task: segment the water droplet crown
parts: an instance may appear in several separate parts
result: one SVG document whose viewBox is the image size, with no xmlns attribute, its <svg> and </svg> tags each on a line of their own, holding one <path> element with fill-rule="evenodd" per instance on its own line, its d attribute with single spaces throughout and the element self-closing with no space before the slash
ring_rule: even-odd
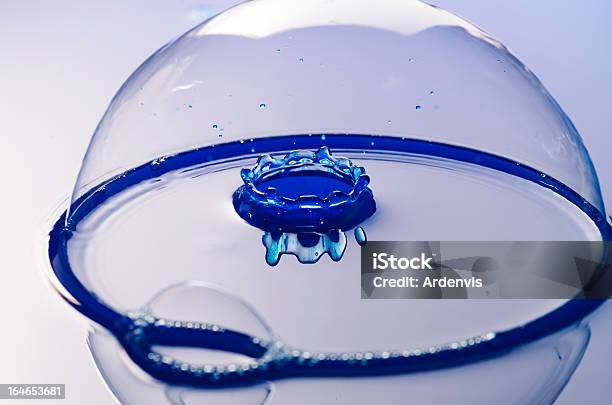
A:
<svg viewBox="0 0 612 405">
<path fill-rule="evenodd" d="M 376 208 L 372 192 L 368 187 L 370 180 L 363 167 L 355 165 L 347 158 L 332 156 L 327 147 L 322 147 L 317 151 L 293 151 L 278 160 L 270 155 L 262 155 L 253 169 L 242 169 L 241 174 L 244 184 L 235 191 L 233 198 L 234 208 L 243 219 L 252 225 L 266 231 L 299 232 L 326 232 L 333 229 L 346 230 L 351 229 L 373 214 Z"/>
</svg>

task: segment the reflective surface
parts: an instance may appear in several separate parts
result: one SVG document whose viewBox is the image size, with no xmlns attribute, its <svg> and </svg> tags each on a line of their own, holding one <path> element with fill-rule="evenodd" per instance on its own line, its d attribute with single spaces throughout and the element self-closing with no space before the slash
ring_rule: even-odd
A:
<svg viewBox="0 0 612 405">
<path fill-rule="evenodd" d="M 0 14 L 5 50 L 19 59 L 3 66 L 2 88 L 9 103 L 0 124 L 3 133 L 20 135 L 1 137 L 2 148 L 11 151 L 0 163 L 5 177 L 4 190 L 13 194 L 4 201 L 4 226 L 12 231 L 4 234 L 6 271 L 1 296 L 4 321 L 25 332 L 5 335 L 3 358 L 7 366 L 1 371 L 4 381 L 63 381 L 70 389 L 69 403 L 109 403 L 111 397 L 100 380 L 83 340 L 84 322 L 51 292 L 34 263 L 36 249 L 43 256 L 43 242 L 35 248 L 29 243 L 35 233 L 44 234 L 41 223 L 66 195 L 72 186 L 93 128 L 121 83 L 159 45 L 196 23 L 190 11 L 195 2 L 135 1 L 128 4 L 117 1 L 81 4 L 61 0 L 53 2 L 4 2 Z M 520 56 L 543 81 L 577 126 L 596 166 L 604 193 L 612 184 L 607 179 L 612 173 L 612 160 L 607 159 L 611 118 L 607 113 L 609 102 L 611 79 L 607 73 L 611 55 L 605 51 L 611 28 L 606 19 L 612 9 L 612 4 L 591 0 L 561 5 L 552 0 L 505 2 L 492 9 L 484 0 L 439 0 L 432 3 L 455 11 L 493 33 Z M 604 326 L 593 330 L 593 338 L 586 356 L 558 403 L 571 404 L 581 401 L 604 404 L 608 396 L 607 387 L 591 377 L 606 370 L 609 329 Z M 25 287 L 33 300 L 22 301 Z M 70 367 L 57 367 L 68 359 Z M 220 10 L 226 2 L 215 0 Z M 113 30 L 108 30 L 108 21 L 113 21 Z M 15 309 L 14 302 L 22 303 Z"/>
<path fill-rule="evenodd" d="M 73 199 L 102 181 L 153 158 L 162 163 L 164 155 L 229 140 L 309 132 L 322 133 L 352 131 L 403 136 L 466 146 L 497 154 L 531 166 L 567 184 L 603 213 L 598 185 L 589 159 L 571 123 L 528 71 L 496 43 L 471 26 L 447 14 L 417 3 L 409 3 L 413 13 L 432 18 L 415 19 L 410 29 L 359 11 L 358 6 L 348 14 L 346 5 L 329 11 L 340 20 L 320 21 L 305 9 L 279 24 L 269 24 L 270 33 L 247 23 L 257 10 L 242 14 L 240 7 L 194 31 L 154 57 L 138 71 L 117 96 L 97 131 L 80 174 Z M 379 225 L 385 227 L 384 235 L 400 235 L 395 239 L 407 239 L 409 226 L 396 227 L 396 219 L 408 218 L 420 202 L 428 204 L 422 209 L 431 215 L 414 215 L 428 221 L 414 227 L 418 234 L 454 234 L 458 240 L 472 232 L 480 238 L 528 235 L 545 238 L 564 236 L 561 228 L 568 227 L 567 238 L 598 238 L 591 221 L 564 201 L 553 201 L 536 220 L 519 222 L 529 215 L 535 215 L 550 196 L 538 188 L 531 203 L 521 201 L 528 185 L 521 184 L 512 196 L 486 195 L 488 187 L 481 184 L 468 194 L 465 186 L 457 188 L 454 209 L 446 194 L 454 194 L 448 176 L 440 180 L 413 172 L 400 174 L 401 168 L 381 168 L 384 192 L 392 201 Z M 173 205 L 190 199 L 177 195 L 156 208 L 157 212 L 143 223 L 133 222 L 115 236 L 125 236 L 131 227 L 139 244 L 152 233 L 148 226 L 163 211 L 184 214 L 186 220 L 156 226 L 157 236 L 176 228 L 184 238 L 175 243 L 194 242 L 209 226 L 188 232 L 187 221 L 197 218 L 193 211 Z M 155 270 L 125 283 L 124 279 L 111 289 L 122 300 L 129 296 L 139 308 L 128 284 L 149 295 L 166 285 L 166 276 Z M 428 193 L 432 184 L 439 184 L 446 193 L 436 198 L 411 199 L 404 195 L 393 196 L 391 188 L 397 186 L 386 172 L 403 179 L 419 177 Z M 160 256 L 151 263 L 132 263 L 124 273 L 138 272 L 140 268 L 179 267 L 172 275 L 181 280 L 201 278 L 189 269 L 197 258 L 176 245 L 179 260 L 165 265 Z M 88 235 L 87 227 L 78 230 L 70 258 L 76 262 L 91 249 L 96 249 L 95 238 L 110 236 L 112 227 L 96 228 Z M 293 41 L 289 44 L 311 55 L 285 59 L 274 67 L 263 53 L 278 38 Z M 100 266 L 109 278 L 120 265 L 102 266 L 95 261 L 74 268 L 98 296 L 103 289 L 87 278 L 101 277 Z M 506 317 L 498 312 L 490 319 L 477 317 L 486 326 L 507 322 L 514 326 L 557 305 L 545 302 L 546 310 L 519 311 Z M 241 63 L 230 58 L 202 58 L 206 53 L 236 48 L 235 53 L 250 63 Z M 323 35 L 330 39 L 329 55 L 307 47 Z M 151 201 L 148 191 L 142 191 L 140 202 L 128 193 L 120 208 Z M 274 283 L 264 282 L 262 286 L 252 285 L 241 296 L 267 290 L 277 292 Z M 347 49 L 333 46 L 348 36 L 364 47 Z M 216 244 L 228 243 L 230 231 L 219 242 L 208 235 L 208 253 L 218 252 Z M 271 14 L 265 5 L 283 8 L 273 2 L 258 2 L 241 7 L 259 7 L 263 15 Z M 133 249 L 120 256 L 126 266 L 135 257 L 136 244 L 123 243 Z M 111 208 L 107 223 L 125 221 L 125 214 Z M 228 284 L 240 291 L 240 281 L 226 274 L 220 284 Z M 324 308 L 306 305 L 314 315 L 333 307 L 333 302 Z M 411 200 L 411 210 L 393 208 L 396 203 Z M 389 11 L 408 6 L 404 3 L 385 2 Z M 227 229 L 226 213 L 218 216 L 219 229 Z M 401 55 L 397 64 L 372 63 Z M 304 72 L 296 71 L 310 60 L 317 64 Z M 429 221 L 439 213 L 450 216 L 446 221 Z M 220 190 L 222 181 L 214 181 L 204 187 Z M 420 60 L 428 63 L 412 70 L 406 69 Z M 424 76 L 437 78 L 436 87 L 424 80 Z M 102 250 L 121 253 L 119 244 Z M 203 109 L 195 117 L 186 115 L 199 106 Z M 450 331 L 464 333 L 450 328 L 444 331 L 425 330 L 445 335 Z M 330 343 L 309 336 L 311 344 Z M 224 171 L 216 170 L 203 176 L 208 179 Z M 162 250 L 173 246 L 171 241 L 163 240 Z M 236 265 L 237 269 L 253 266 L 251 262 Z M 466 194 L 475 199 L 476 204 L 464 201 Z M 215 205 L 209 202 L 205 207 L 213 214 Z M 517 223 L 530 224 L 517 230 L 513 227 Z M 472 224 L 476 219 L 484 222 L 481 228 Z M 280 54 L 293 47 L 273 49 Z M 513 222 L 506 213 L 518 214 Z M 491 203 L 476 210 L 479 202 Z M 446 92 L 448 98 L 432 99 Z M 223 76 L 235 73 L 235 81 Z M 204 83 L 205 76 L 218 79 Z M 206 127 L 215 133 L 207 138 Z M 402 337 L 414 337 L 413 333 L 402 333 Z M 330 321 L 339 319 L 330 311 Z M 245 240 L 239 232 L 234 240 Z M 201 202 L 196 193 L 192 203 Z M 97 259 L 109 260 L 107 253 Z M 236 117 L 226 115 L 239 110 Z M 239 246 L 240 253 L 250 248 Z M 471 172 L 466 178 L 479 177 Z M 259 61 L 262 68 L 252 68 Z M 464 307 L 461 322 L 466 320 Z M 342 103 L 348 97 L 350 105 Z"/>
</svg>

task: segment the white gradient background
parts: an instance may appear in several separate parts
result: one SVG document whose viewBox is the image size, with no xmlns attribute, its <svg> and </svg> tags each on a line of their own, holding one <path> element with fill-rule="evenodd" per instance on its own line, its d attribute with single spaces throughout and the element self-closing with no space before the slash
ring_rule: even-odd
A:
<svg viewBox="0 0 612 405">
<path fill-rule="evenodd" d="M 47 221 L 71 190 L 89 138 L 112 96 L 127 77 L 141 62 L 164 43 L 195 25 L 209 13 L 235 3 L 231 1 L 156 0 L 54 1 L 3 0 L 0 4 L 0 166 L 1 187 L 0 212 L 2 261 L 0 284 L 0 383 L 66 383 L 68 404 L 112 404 L 112 399 L 97 374 L 85 345 L 86 322 L 52 292 L 42 274 L 45 257 L 44 234 Z M 541 80 L 571 118 L 582 136 L 597 169 L 606 203 L 612 207 L 612 73 L 612 2 L 605 0 L 513 0 L 438 0 L 431 3 L 455 12 L 489 32 L 512 50 Z M 593 338 L 584 360 L 558 402 L 562 404 L 585 403 L 608 404 L 612 389 L 612 358 L 606 341 L 612 336 L 612 323 L 593 324 Z"/>
</svg>

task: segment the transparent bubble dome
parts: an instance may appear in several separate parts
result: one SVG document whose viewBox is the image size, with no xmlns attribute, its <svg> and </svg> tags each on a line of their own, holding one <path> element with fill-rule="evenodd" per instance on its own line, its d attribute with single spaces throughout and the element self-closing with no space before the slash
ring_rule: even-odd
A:
<svg viewBox="0 0 612 405">
<path fill-rule="evenodd" d="M 416 1 L 386 0 L 374 3 L 354 0 L 263 0 L 243 3 L 201 24 L 156 52 L 131 76 L 117 94 L 94 133 L 75 186 L 66 225 L 73 234 L 66 248 L 73 272 L 95 297 L 119 312 L 145 308 L 160 291 L 169 291 L 156 310 L 174 313 L 174 317 L 208 322 L 213 311 L 188 300 L 200 290 L 186 294 L 169 286 L 195 280 L 210 283 L 240 298 L 268 324 L 275 336 L 294 345 L 317 350 L 357 350 L 428 345 L 516 326 L 538 317 L 559 306 L 559 300 L 482 301 L 360 300 L 359 244 L 369 240 L 598 240 L 605 238 L 605 213 L 596 174 L 585 147 L 572 123 L 536 77 L 501 44 L 471 24 L 443 10 Z M 306 253 L 296 248 L 296 239 L 282 238 L 286 255 L 274 258 L 279 238 L 266 224 L 277 223 L 248 217 L 281 200 L 262 192 L 267 204 L 248 206 L 234 194 L 251 180 L 258 166 L 289 164 L 291 150 L 316 161 L 328 176 L 317 183 L 317 192 L 350 194 L 365 170 L 369 180 L 359 188 L 372 194 L 377 208 L 348 205 L 353 220 L 338 225 L 341 236 L 329 235 Z M 318 154 L 323 146 L 334 156 L 350 159 L 349 176 Z M 297 182 L 282 191 L 295 200 L 303 183 Z M 229 311 L 224 324 L 239 322 L 241 311 Z M 183 308 L 183 315 L 171 309 Z"/>
<path fill-rule="evenodd" d="M 235 140 L 303 133 L 352 133 L 381 134 L 443 142 L 490 152 L 532 166 L 566 184 L 603 212 L 601 195 L 591 162 L 574 126 L 534 75 L 501 44 L 471 24 L 447 12 L 416 1 L 386 0 L 373 4 L 365 1 L 268 1 L 248 2 L 233 8 L 195 28 L 158 51 L 135 72 L 117 94 L 96 130 L 78 179 L 73 200 L 94 184 L 152 159 L 190 149 Z"/>
</svg>

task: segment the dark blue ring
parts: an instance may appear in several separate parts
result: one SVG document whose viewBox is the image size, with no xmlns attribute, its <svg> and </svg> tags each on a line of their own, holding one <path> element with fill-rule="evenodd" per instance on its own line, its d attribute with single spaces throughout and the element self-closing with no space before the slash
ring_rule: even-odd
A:
<svg viewBox="0 0 612 405">
<path fill-rule="evenodd" d="M 67 244 L 80 221 L 111 197 L 134 185 L 172 171 L 200 164 L 207 164 L 221 160 L 252 154 L 252 145 L 247 142 L 231 142 L 187 151 L 133 168 L 88 190 L 62 214 L 51 230 L 48 252 L 54 278 L 64 287 L 56 289 L 66 301 L 85 316 L 113 333 L 134 362 L 153 377 L 168 383 L 210 387 L 256 383 L 263 380 L 296 376 L 349 376 L 415 372 L 466 364 L 502 355 L 513 349 L 563 330 L 579 322 L 600 307 L 606 301 L 599 299 L 574 299 L 547 314 L 528 323 L 505 331 L 497 332 L 494 338 L 481 344 L 464 349 L 423 354 L 408 361 L 395 358 L 373 361 L 368 367 L 360 368 L 339 362 L 322 362 L 311 368 L 305 368 L 291 361 L 238 378 L 234 376 L 226 379 L 211 380 L 192 373 L 186 373 L 149 360 L 146 355 L 151 346 L 158 343 L 180 346 L 190 346 L 214 348 L 257 356 L 263 355 L 262 347 L 243 334 L 228 330 L 217 333 L 197 332 L 183 328 L 165 331 L 153 326 L 139 327 L 134 320 L 108 306 L 82 284 L 71 268 L 67 251 Z M 320 136 L 306 135 L 280 136 L 260 139 L 256 142 L 262 153 L 286 152 L 286 145 L 291 144 L 297 149 L 315 149 L 325 145 L 339 151 L 346 150 L 390 151 L 426 155 L 475 164 L 529 180 L 560 195 L 579 208 L 594 221 L 604 240 L 611 240 L 612 228 L 600 211 L 577 193 L 559 181 L 532 168 L 498 156 L 466 148 L 421 140 L 382 136 L 376 137 L 375 147 L 371 142 L 373 136 L 363 135 L 329 134 L 323 142 Z"/>
</svg>

